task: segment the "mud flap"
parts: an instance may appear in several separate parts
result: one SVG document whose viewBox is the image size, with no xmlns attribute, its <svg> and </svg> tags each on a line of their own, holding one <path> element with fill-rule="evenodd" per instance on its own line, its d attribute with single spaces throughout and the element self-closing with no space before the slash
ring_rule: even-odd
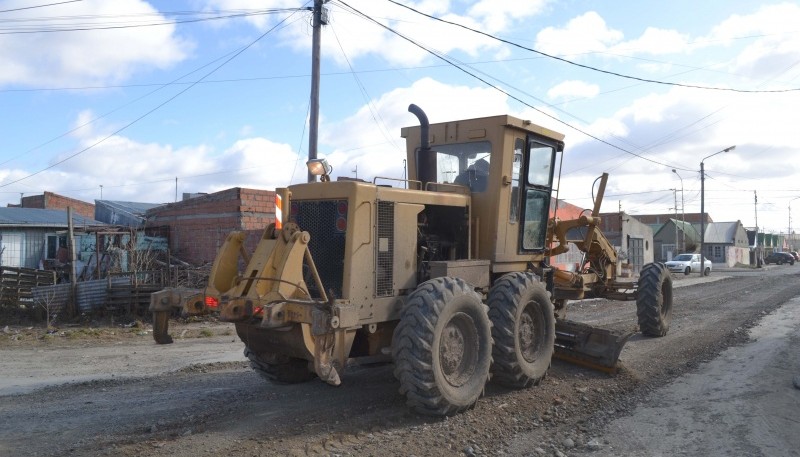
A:
<svg viewBox="0 0 800 457">
<path fill-rule="evenodd" d="M 567 361 L 609 373 L 616 373 L 618 359 L 623 347 L 631 336 L 637 332 L 614 331 L 590 326 L 586 324 L 564 320 L 556 320 L 556 326 L 555 357 Z"/>
</svg>

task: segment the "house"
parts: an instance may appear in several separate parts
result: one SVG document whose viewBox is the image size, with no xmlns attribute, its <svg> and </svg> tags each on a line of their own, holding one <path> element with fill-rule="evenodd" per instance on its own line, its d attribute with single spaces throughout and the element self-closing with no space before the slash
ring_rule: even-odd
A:
<svg viewBox="0 0 800 457">
<path fill-rule="evenodd" d="M 623 266 L 627 264 L 626 273 L 629 269 L 630 274 L 638 275 L 644 265 L 654 261 L 654 252 L 653 233 L 650 227 L 639 220 L 635 217 L 624 212 L 600 213 L 601 220 L 600 229 L 618 252 L 619 258 L 617 269 L 617 274 L 623 277 Z"/>
<path fill-rule="evenodd" d="M 710 223 L 705 227 L 704 246 L 704 250 L 703 254 L 714 263 L 720 263 L 731 267 L 737 264 L 750 264 L 750 245 L 748 239 L 747 233 L 741 222 L 737 220 L 733 222 L 726 222 Z"/>
<path fill-rule="evenodd" d="M 67 210 L 12 207 L 0 208 L 0 265 L 12 267 L 40 268 L 49 261 L 64 260 L 59 258 L 59 251 L 61 247 L 67 248 L 67 236 L 66 231 L 68 227 Z M 76 231 L 84 231 L 90 228 L 105 226 L 103 223 L 79 214 L 73 213 L 73 226 Z"/>
<path fill-rule="evenodd" d="M 671 260 L 675 255 L 686 252 L 696 252 L 699 246 L 700 238 L 699 229 L 691 223 L 674 219 L 670 219 L 658 228 L 653 235 L 655 261 L 664 262 Z"/>
<path fill-rule="evenodd" d="M 8 207 L 20 208 L 43 209 L 52 209 L 65 211 L 68 207 L 72 207 L 74 212 L 86 218 L 91 219 L 95 217 L 95 208 L 93 204 L 82 201 L 50 192 L 45 192 L 41 195 L 22 197 L 19 205 L 8 204 Z"/>
<path fill-rule="evenodd" d="M 209 194 L 185 194 L 183 200 L 151 208 L 145 211 L 146 224 L 149 229 L 160 229 L 169 235 L 169 246 L 171 254 L 186 262 L 195 265 L 200 265 L 212 262 L 215 258 L 217 252 L 231 231 L 246 231 L 248 235 L 246 244 L 249 249 L 254 249 L 257 242 L 266 227 L 275 221 L 275 191 L 242 188 L 236 187 Z"/>
</svg>

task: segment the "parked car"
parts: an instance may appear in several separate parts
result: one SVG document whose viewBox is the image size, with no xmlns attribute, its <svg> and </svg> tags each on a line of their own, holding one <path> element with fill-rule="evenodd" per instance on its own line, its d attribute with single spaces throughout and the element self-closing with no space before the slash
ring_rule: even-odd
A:
<svg viewBox="0 0 800 457">
<path fill-rule="evenodd" d="M 666 262 L 666 265 L 671 272 L 682 273 L 687 275 L 693 272 L 701 272 L 700 253 L 685 253 L 678 255 L 670 261 Z M 704 258 L 704 267 L 702 270 L 703 276 L 708 276 L 712 269 L 712 263 L 708 258 Z"/>
<path fill-rule="evenodd" d="M 796 259 L 790 253 L 786 252 L 773 252 L 764 258 L 764 263 L 767 264 L 773 263 L 776 264 L 781 265 L 785 263 L 789 263 L 790 265 L 794 265 Z"/>
<path fill-rule="evenodd" d="M 796 251 L 789 251 L 789 252 L 795 259 L 795 261 L 800 261 L 800 253 L 799 253 Z"/>
</svg>

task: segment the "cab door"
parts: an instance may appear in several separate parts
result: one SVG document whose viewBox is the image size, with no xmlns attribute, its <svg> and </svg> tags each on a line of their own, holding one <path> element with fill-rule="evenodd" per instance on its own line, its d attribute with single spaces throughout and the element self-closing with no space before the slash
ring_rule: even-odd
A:
<svg viewBox="0 0 800 457">
<path fill-rule="evenodd" d="M 527 146 L 524 156 L 524 172 L 522 178 L 522 201 L 521 220 L 518 246 L 520 254 L 542 252 L 545 248 L 547 233 L 547 224 L 549 216 L 556 154 L 563 149 L 563 143 L 547 138 L 536 135 L 527 135 Z"/>
</svg>

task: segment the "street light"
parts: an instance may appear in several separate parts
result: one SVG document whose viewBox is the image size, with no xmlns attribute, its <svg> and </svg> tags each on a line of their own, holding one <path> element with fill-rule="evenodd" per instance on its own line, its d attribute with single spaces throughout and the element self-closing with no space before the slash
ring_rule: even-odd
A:
<svg viewBox="0 0 800 457">
<path fill-rule="evenodd" d="M 682 177 L 679 175 L 675 169 L 672 169 L 672 172 L 676 174 L 679 178 L 681 182 L 681 191 L 682 199 L 681 203 L 682 203 L 681 209 L 682 225 L 681 232 L 682 230 L 682 250 L 681 252 L 686 250 L 685 239 L 685 217 L 684 194 L 684 189 Z M 677 244 L 677 238 L 676 241 Z"/>
<path fill-rule="evenodd" d="M 715 155 L 733 150 L 736 146 L 734 145 L 703 158 L 700 165 L 701 179 L 701 225 L 700 256 L 700 262 L 701 266 L 700 271 L 702 276 L 705 270 L 704 259 L 704 242 L 705 222 L 704 199 L 704 161 L 709 158 Z"/>
</svg>

